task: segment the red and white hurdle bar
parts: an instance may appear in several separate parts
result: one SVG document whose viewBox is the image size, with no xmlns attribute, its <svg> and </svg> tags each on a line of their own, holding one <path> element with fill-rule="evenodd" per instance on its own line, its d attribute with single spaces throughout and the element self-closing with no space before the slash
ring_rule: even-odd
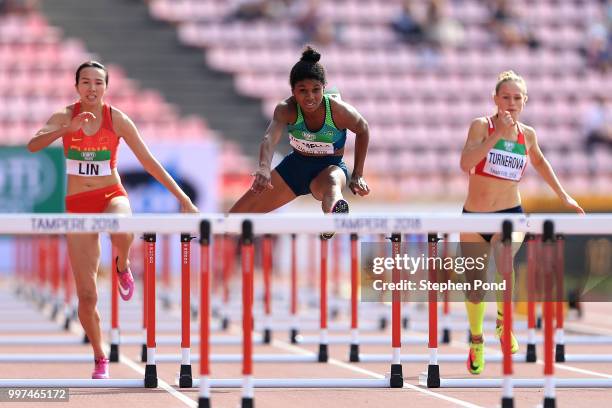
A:
<svg viewBox="0 0 612 408">
<path fill-rule="evenodd" d="M 315 233 L 321 230 L 335 229 L 341 232 L 354 232 L 365 229 L 372 230 L 382 229 L 389 230 L 388 223 L 401 226 L 411 232 L 436 231 L 453 232 L 459 231 L 474 232 L 496 232 L 500 217 L 488 215 L 480 216 L 468 216 L 479 222 L 464 223 L 466 217 L 436 216 L 435 217 L 421 216 L 395 217 L 389 219 L 382 216 L 357 217 L 349 216 L 330 216 L 321 218 L 316 227 L 316 231 L 310 231 L 315 228 L 309 216 L 301 217 L 288 224 L 294 229 L 304 226 L 305 232 Z M 93 217 L 84 219 L 83 222 L 76 222 L 77 217 L 64 215 L 55 217 L 22 216 L 2 224 L 2 233 L 49 233 L 50 229 L 53 233 L 96 232 L 138 232 L 142 225 L 142 217 L 127 217 L 121 218 L 113 216 Z M 596 233 L 604 234 L 609 232 L 612 219 L 608 216 L 567 217 L 555 215 L 558 224 L 565 233 Z M 545 222 L 545 215 L 526 217 L 507 217 L 516 221 L 520 231 L 531 232 Z M 258 224 L 258 231 L 273 233 L 285 232 L 278 222 L 280 217 L 269 218 L 248 216 Z M 154 334 L 148 333 L 147 343 L 150 360 L 153 364 L 148 364 L 144 382 L 144 386 L 151 386 L 154 372 L 150 368 L 155 363 L 154 332 L 154 318 L 149 327 Z M 252 370 L 249 366 L 248 358 L 245 358 L 245 390 L 243 398 L 243 406 L 248 406 L 248 401 L 252 401 L 252 390 L 256 383 L 252 379 Z M 217 218 L 213 221 L 221 224 L 221 230 L 233 232 L 239 219 L 234 216 L 221 219 Z M 550 406 L 546 401 L 554 400 L 554 385 L 548 375 L 545 381 L 546 394 L 545 405 Z M 243 282 L 245 290 L 243 294 L 246 300 L 244 307 L 251 307 L 248 291 L 252 286 L 248 281 L 249 272 L 245 272 L 247 282 Z M 200 218 L 184 216 L 181 220 L 173 223 L 173 229 L 182 222 L 198 223 Z M 251 325 L 244 332 L 245 340 L 249 340 Z M 111 227 L 104 225 L 100 226 L 101 222 L 110 223 Z M 154 284 L 154 274 L 153 279 L 147 283 L 147 286 Z M 242 245 L 249 246 L 246 237 Z M 243 270 L 248 269 L 243 258 Z M 392 377 L 389 385 L 395 385 Z M 279 220 L 286 226 L 286 220 Z M 505 381 L 505 390 L 509 382 Z M 266 381 L 265 385 L 273 385 Z M 168 228 L 167 224 L 161 229 Z M 249 236 L 245 232 L 244 237 Z M 434 226 L 439 228 L 429 228 Z M 399 386 L 403 385 L 403 380 Z"/>
</svg>

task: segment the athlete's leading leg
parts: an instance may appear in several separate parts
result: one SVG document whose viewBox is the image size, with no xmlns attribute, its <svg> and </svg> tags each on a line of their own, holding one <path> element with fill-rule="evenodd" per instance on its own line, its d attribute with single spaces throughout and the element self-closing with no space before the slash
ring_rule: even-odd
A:
<svg viewBox="0 0 612 408">
<path fill-rule="evenodd" d="M 330 165 L 319 173 L 312 181 L 310 184 L 310 190 L 314 198 L 320 201 L 324 213 L 330 213 L 333 207 L 339 200 L 343 200 L 342 190 L 346 185 L 347 182 L 345 172 L 339 167 L 334 165 Z"/>
<path fill-rule="evenodd" d="M 280 175 L 276 169 L 271 172 L 271 179 L 272 189 L 266 189 L 259 193 L 256 193 L 250 189 L 233 205 L 229 211 L 231 213 L 266 213 L 281 207 L 296 198 L 295 194 Z"/>
<path fill-rule="evenodd" d="M 117 251 L 117 271 L 112 272 L 119 272 L 119 281 L 121 289 L 120 294 L 124 300 L 130 300 L 134 291 L 134 279 L 129 268 L 129 254 L 132 243 L 134 239 L 134 234 L 130 233 L 125 234 L 111 234 L 111 241 L 113 246 Z M 132 213 L 128 198 L 124 196 L 120 196 L 112 199 L 105 210 L 105 213 L 128 214 Z"/>
</svg>

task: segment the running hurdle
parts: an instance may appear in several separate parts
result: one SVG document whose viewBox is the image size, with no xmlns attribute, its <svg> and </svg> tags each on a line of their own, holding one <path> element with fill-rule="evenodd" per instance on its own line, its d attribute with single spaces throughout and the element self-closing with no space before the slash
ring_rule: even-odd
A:
<svg viewBox="0 0 612 408">
<path fill-rule="evenodd" d="M 612 379 L 554 379 L 553 344 L 553 307 L 557 307 L 557 313 L 561 318 L 560 328 L 557 320 L 557 340 L 563 339 L 562 324 L 562 276 L 563 246 L 554 243 L 561 235 L 554 236 L 554 223 L 548 219 L 543 226 L 543 271 L 546 282 L 557 281 L 555 297 L 559 300 L 552 302 L 553 296 L 551 285 L 545 287 L 545 297 L 549 300 L 544 302 L 544 380 L 524 379 L 515 379 L 511 378 L 513 360 L 510 353 L 510 332 L 512 325 L 510 291 L 504 292 L 503 379 L 439 379 L 439 383 L 433 385 L 430 373 L 420 376 L 419 383 L 431 387 L 465 388 L 484 387 L 503 387 L 502 408 L 513 406 L 512 387 L 522 387 L 527 388 L 544 387 L 544 408 L 555 407 L 555 387 L 578 388 L 584 387 L 599 388 L 612 388 Z M 504 257 L 502 264 L 502 274 L 508 283 L 512 267 L 511 254 L 511 239 L 512 225 L 505 220 L 503 233 Z M 531 305 L 529 316 L 530 333 L 529 338 L 528 358 L 535 360 L 534 310 Z M 534 258 L 533 240 L 531 236 L 528 240 L 528 257 L 533 265 Z M 563 361 L 563 344 L 556 343 L 557 362 Z M 571 225 L 566 227 L 569 233 L 588 233 L 587 229 L 576 226 L 572 229 Z M 534 269 L 530 266 L 529 288 L 532 293 L 534 279 Z M 573 361 L 595 361 L 583 355 L 577 355 Z"/>
<path fill-rule="evenodd" d="M 512 359 L 509 349 L 512 322 L 510 298 L 510 292 L 507 292 L 505 300 L 504 323 L 505 328 L 504 337 L 505 351 L 503 359 L 504 365 L 504 376 L 502 380 L 489 381 L 482 385 L 493 386 L 503 386 L 502 407 L 508 407 L 513 406 L 513 383 L 517 386 L 545 386 L 545 398 L 544 403 L 546 407 L 555 406 L 553 369 L 551 358 L 546 358 L 545 371 L 545 377 L 543 381 L 522 380 L 512 380 Z M 434 331 L 430 327 L 430 350 L 431 356 L 426 384 L 430 386 L 478 386 L 478 380 L 451 383 L 439 378 L 439 368 L 437 364 L 437 335 L 432 338 L 431 333 Z M 504 222 L 505 259 L 502 263 L 506 280 L 509 281 L 511 262 L 511 243 L 512 222 Z M 246 374 L 243 396 L 243 406 L 250 406 L 254 384 L 251 377 L 250 365 L 242 371 Z M 599 387 L 610 387 L 610 381 L 593 381 L 580 379 L 574 382 L 570 380 L 557 382 L 559 386 L 578 387 L 589 385 L 595 385 Z M 520 229 L 527 232 L 536 230 L 544 224 L 545 219 L 535 217 L 528 220 L 524 216 L 517 219 L 520 224 Z M 393 374 L 401 376 L 401 364 L 399 360 L 399 351 L 395 339 L 396 330 L 392 330 L 394 335 L 393 344 L 394 349 L 392 369 L 391 386 L 393 386 Z M 550 311 L 551 305 L 549 301 L 544 315 L 548 316 L 545 332 L 545 349 L 552 350 Z M 562 219 L 562 223 L 569 229 L 575 229 L 584 231 L 584 225 L 576 226 L 575 221 L 571 219 Z M 456 230 L 450 230 L 447 222 L 440 230 L 450 232 L 471 230 L 472 226 L 453 226 Z M 399 318 L 399 302 L 394 302 L 392 310 L 394 324 Z M 548 231 L 552 231 L 552 225 L 549 221 L 546 225 L 545 236 L 549 235 Z M 590 225 L 594 227 L 592 233 L 602 230 L 602 225 Z M 472 232 L 487 230 L 484 223 Z M 438 311 L 433 306 L 431 301 L 436 299 L 430 298 L 430 311 Z M 245 364 L 250 364 L 249 356 L 245 355 Z M 434 381 L 437 373 L 439 384 L 436 385 Z M 399 367 L 400 371 L 393 372 L 394 366 Z M 435 314 L 430 312 L 430 319 L 435 318 Z M 249 305 L 248 296 L 245 300 L 245 305 Z M 497 228 L 493 227 L 489 232 L 495 232 Z M 246 279 L 244 285 L 248 287 Z M 432 322 L 437 324 L 437 320 Z M 484 219 L 480 216 L 479 220 Z"/>
</svg>

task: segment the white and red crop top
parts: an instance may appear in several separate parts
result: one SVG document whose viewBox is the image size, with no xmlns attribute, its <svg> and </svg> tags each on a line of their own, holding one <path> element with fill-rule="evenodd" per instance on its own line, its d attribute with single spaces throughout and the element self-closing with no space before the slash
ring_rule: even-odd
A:
<svg viewBox="0 0 612 408">
<path fill-rule="evenodd" d="M 105 104 L 102 110 L 102 122 L 99 130 L 93 135 L 89 136 L 84 133 L 82 128 L 75 132 L 68 132 L 63 137 L 64 154 L 66 158 L 66 166 L 67 174 L 79 176 L 107 176 L 112 174 L 112 170 L 116 168 L 117 156 L 117 150 L 119 143 L 119 138 L 114 131 L 112 123 L 111 110 L 110 106 Z M 81 102 L 73 104 L 72 119 L 81 112 Z"/>
<path fill-rule="evenodd" d="M 519 131 L 517 141 L 512 141 L 501 139 L 491 148 L 487 154 L 475 167 L 471 169 L 470 174 L 474 174 L 512 181 L 520 181 L 527 166 L 528 160 L 527 151 L 524 134 L 519 124 L 517 125 Z M 487 116 L 488 126 L 488 135 L 490 136 L 495 130 L 492 118 Z"/>
</svg>

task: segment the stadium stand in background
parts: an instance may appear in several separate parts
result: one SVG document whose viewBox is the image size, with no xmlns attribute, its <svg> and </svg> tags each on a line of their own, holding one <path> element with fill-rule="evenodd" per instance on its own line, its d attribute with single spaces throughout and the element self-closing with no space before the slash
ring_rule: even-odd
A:
<svg viewBox="0 0 612 408">
<path fill-rule="evenodd" d="M 435 11 L 427 10 L 427 1 L 347 0 L 330 2 L 306 1 L 282 1 L 154 0 L 149 3 L 152 17 L 174 23 L 184 44 L 205 48 L 208 63 L 215 68 L 235 74 L 235 87 L 244 94 L 261 98 L 263 111 L 269 118 L 276 102 L 289 94 L 288 71 L 299 55 L 305 36 L 301 23 L 309 8 L 303 3 L 315 2 L 324 35 L 310 37 L 321 49 L 329 80 L 369 121 L 373 132 L 365 172 L 377 199 L 400 200 L 426 196 L 438 199 L 463 198 L 466 188 L 466 176 L 458 170 L 459 156 L 471 118 L 492 112 L 491 94 L 497 73 L 511 68 L 526 77 L 529 90 L 529 100 L 522 119 L 536 128 L 543 149 L 569 190 L 580 196 L 596 195 L 609 190 L 612 180 L 612 155 L 609 149 L 596 149 L 590 157 L 584 150 L 583 118 L 594 98 L 612 95 L 611 73 L 593 66 L 585 56 L 590 36 L 589 27 L 610 26 L 606 1 L 492 1 L 460 0 L 434 3 Z M 425 30 L 416 41 L 408 41 L 397 29 L 397 24 L 407 6 L 414 10 L 417 22 L 426 21 Z M 551 196 L 531 170 L 523 184 L 522 190 L 527 197 Z M 235 12 L 246 5 L 259 5 L 259 11 L 246 16 Z M 352 152 L 348 151 L 346 157 L 352 160 Z"/>
</svg>

